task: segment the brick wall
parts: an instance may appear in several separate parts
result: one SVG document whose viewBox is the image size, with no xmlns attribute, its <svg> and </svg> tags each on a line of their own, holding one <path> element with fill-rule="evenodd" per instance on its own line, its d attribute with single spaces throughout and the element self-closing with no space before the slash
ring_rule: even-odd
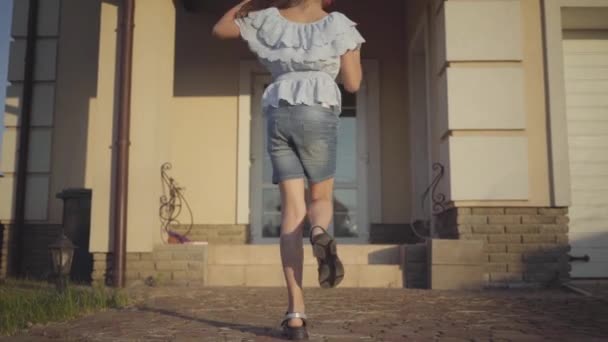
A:
<svg viewBox="0 0 608 342">
<path fill-rule="evenodd" d="M 147 253 L 127 253 L 125 277 L 127 285 L 137 284 L 160 285 L 166 284 L 179 285 L 204 285 L 206 277 L 207 251 L 206 245 L 162 245 L 155 248 L 153 252 Z M 92 277 L 94 282 L 110 284 L 112 273 L 112 253 L 93 253 L 94 264 Z"/>
<path fill-rule="evenodd" d="M 0 224 L 0 279 L 5 278 L 11 273 L 9 269 L 9 247 L 10 235 L 11 231 L 10 228 L 11 226 L 7 224 Z"/>
<path fill-rule="evenodd" d="M 25 277 L 35 279 L 46 280 L 52 271 L 52 264 L 49 249 L 49 245 L 56 240 L 61 232 L 62 226 L 54 224 L 26 224 L 23 228 L 23 254 L 18 266 Z M 9 261 L 15 244 L 14 237 L 13 225 L 5 224 L 0 224 L 0 278 L 14 274 L 16 270 L 9 269 L 13 260 Z"/>
<path fill-rule="evenodd" d="M 91 277 L 94 283 L 110 284 L 111 274 L 111 269 L 112 257 L 111 253 L 104 253 L 99 252 L 95 253 L 91 253 L 93 257 L 93 269 Z"/>
<path fill-rule="evenodd" d="M 187 237 L 193 241 L 206 241 L 210 243 L 231 244 L 245 244 L 249 242 L 249 225 L 222 225 L 200 224 L 194 224 Z M 185 234 L 189 227 L 185 225 L 180 225 L 178 226 L 172 226 L 171 229 L 180 234 Z"/>
<path fill-rule="evenodd" d="M 489 286 L 505 284 L 532 283 L 546 285 L 568 278 L 570 269 L 568 254 L 570 250 L 568 239 L 568 225 L 567 208 L 452 208 L 439 215 L 437 233 L 439 238 L 456 239 L 471 239 L 484 241 L 484 258 L 485 278 Z"/>
<path fill-rule="evenodd" d="M 403 283 L 405 288 L 415 288 L 424 289 L 428 288 L 428 258 L 427 251 L 428 249 L 426 241 L 422 243 L 412 244 L 402 244 L 400 247 L 400 259 L 402 263 L 401 267 L 403 271 Z"/>
<path fill-rule="evenodd" d="M 23 253 L 20 265 L 22 274 L 28 278 L 41 279 L 47 279 L 52 272 L 52 263 L 50 253 L 48 248 L 50 244 L 57 240 L 61 233 L 62 229 L 62 225 L 52 224 L 28 224 L 24 226 L 23 239 Z"/>
</svg>

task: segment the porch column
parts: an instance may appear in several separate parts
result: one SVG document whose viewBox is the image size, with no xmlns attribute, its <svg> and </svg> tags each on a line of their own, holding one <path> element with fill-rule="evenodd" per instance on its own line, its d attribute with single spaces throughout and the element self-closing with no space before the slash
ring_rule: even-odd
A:
<svg viewBox="0 0 608 342">
<path fill-rule="evenodd" d="M 89 249 L 95 256 L 93 279 L 104 277 L 106 255 L 111 249 L 111 235 L 110 231 L 111 213 L 111 199 L 114 120 L 116 116 L 115 101 L 117 73 L 116 55 L 117 56 L 118 3 L 102 1 L 100 11 L 99 52 L 98 60 L 97 93 L 95 98 L 91 99 L 91 106 L 88 125 L 86 170 L 85 179 L 86 187 L 92 189 L 91 215 L 91 227 Z M 101 265 L 99 256 L 103 256 L 104 265 Z"/>
<path fill-rule="evenodd" d="M 159 199 L 162 191 L 160 173 L 162 163 L 169 161 L 169 120 L 172 108 L 175 30 L 175 9 L 172 0 L 140 0 L 136 2 L 135 16 L 131 112 L 128 215 L 127 232 L 127 253 L 151 252 L 155 244 L 160 242 Z M 99 271 L 103 268 L 111 240 L 110 224 L 113 130 L 115 117 L 116 81 L 117 67 L 116 52 L 118 13 L 117 4 L 103 1 L 101 5 L 98 87 L 98 94 L 89 125 L 89 158 L 87 162 L 87 185 L 93 189 L 91 221 L 91 253 L 97 253 L 96 262 L 100 261 Z"/>
<path fill-rule="evenodd" d="M 551 208 L 543 61 L 542 21 L 540 0 L 506 1 L 502 0 L 476 1 L 434 0 L 431 6 L 434 25 L 435 57 L 431 74 L 435 76 L 437 106 L 435 110 L 437 141 L 440 162 L 446 167 L 446 175 L 441 182 L 441 190 L 446 194 L 450 208 L 439 215 L 438 237 L 483 240 L 485 244 L 485 278 L 488 283 L 546 282 L 567 276 L 567 220 L 565 208 Z"/>
<path fill-rule="evenodd" d="M 174 82 L 175 28 L 175 8 L 172 0 L 137 0 L 135 10 L 135 23 L 133 60 L 131 121 L 128 219 L 127 230 L 127 252 L 147 252 L 152 251 L 153 246 L 161 242 L 160 229 L 159 206 L 162 189 L 160 170 L 162 163 L 169 162 L 170 124 L 169 120 L 173 111 L 172 105 Z"/>
</svg>

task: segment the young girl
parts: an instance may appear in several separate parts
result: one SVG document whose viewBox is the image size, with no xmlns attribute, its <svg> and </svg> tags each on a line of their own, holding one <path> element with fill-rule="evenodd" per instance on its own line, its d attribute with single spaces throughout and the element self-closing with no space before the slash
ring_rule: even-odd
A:
<svg viewBox="0 0 608 342">
<path fill-rule="evenodd" d="M 311 224 L 310 240 L 318 265 L 318 280 L 323 288 L 336 287 L 344 277 L 344 268 L 336 252 L 336 240 L 325 230 L 333 219 L 333 191 L 336 162 L 337 133 L 341 108 L 341 92 L 335 81 L 339 73 L 345 89 L 353 93 L 358 91 L 362 78 L 360 47 L 365 41 L 356 28 L 356 24 L 340 12 L 327 13 L 323 10 L 333 0 L 246 0 L 228 11 L 213 28 L 213 35 L 225 39 L 242 37 L 272 75 L 273 82 L 265 90 L 262 100 L 263 111 L 267 121 L 267 142 L 273 168 L 273 183 L 278 184 L 281 192 L 282 212 L 280 246 L 284 273 L 288 289 L 289 305 L 281 326 L 289 339 L 308 339 L 302 286 L 303 251 L 302 240 L 304 222 L 307 216 Z M 305 177 L 310 187 L 310 202 L 307 209 L 305 199 Z"/>
</svg>

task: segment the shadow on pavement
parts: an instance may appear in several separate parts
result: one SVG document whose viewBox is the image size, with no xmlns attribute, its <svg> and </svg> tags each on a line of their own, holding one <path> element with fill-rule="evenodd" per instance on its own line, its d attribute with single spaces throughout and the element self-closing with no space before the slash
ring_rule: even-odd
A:
<svg viewBox="0 0 608 342">
<path fill-rule="evenodd" d="M 257 336 L 263 336 L 283 339 L 282 332 L 278 329 L 270 327 L 258 326 L 254 326 L 245 324 L 226 322 L 190 316 L 169 310 L 162 309 L 145 306 L 139 306 L 136 308 L 140 311 L 156 313 L 186 320 L 207 324 L 214 327 L 223 328 L 240 331 L 244 333 L 249 333 L 254 334 Z"/>
</svg>

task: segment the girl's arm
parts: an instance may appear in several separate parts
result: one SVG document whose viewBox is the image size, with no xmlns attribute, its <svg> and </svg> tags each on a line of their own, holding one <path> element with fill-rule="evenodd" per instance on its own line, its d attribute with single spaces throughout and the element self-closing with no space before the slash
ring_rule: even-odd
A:
<svg viewBox="0 0 608 342">
<path fill-rule="evenodd" d="M 214 36 L 220 39 L 234 39 L 240 37 L 240 30 L 236 23 L 235 24 L 236 15 L 239 11 L 243 5 L 251 0 L 244 0 L 236 6 L 231 9 L 227 12 L 224 15 L 215 25 L 212 32 L 213 36 Z"/>
<path fill-rule="evenodd" d="M 360 53 L 359 49 L 355 50 L 351 50 L 347 52 L 341 56 L 341 78 L 344 85 L 345 90 L 349 92 L 354 93 L 359 90 L 362 79 L 362 70 Z"/>
</svg>

